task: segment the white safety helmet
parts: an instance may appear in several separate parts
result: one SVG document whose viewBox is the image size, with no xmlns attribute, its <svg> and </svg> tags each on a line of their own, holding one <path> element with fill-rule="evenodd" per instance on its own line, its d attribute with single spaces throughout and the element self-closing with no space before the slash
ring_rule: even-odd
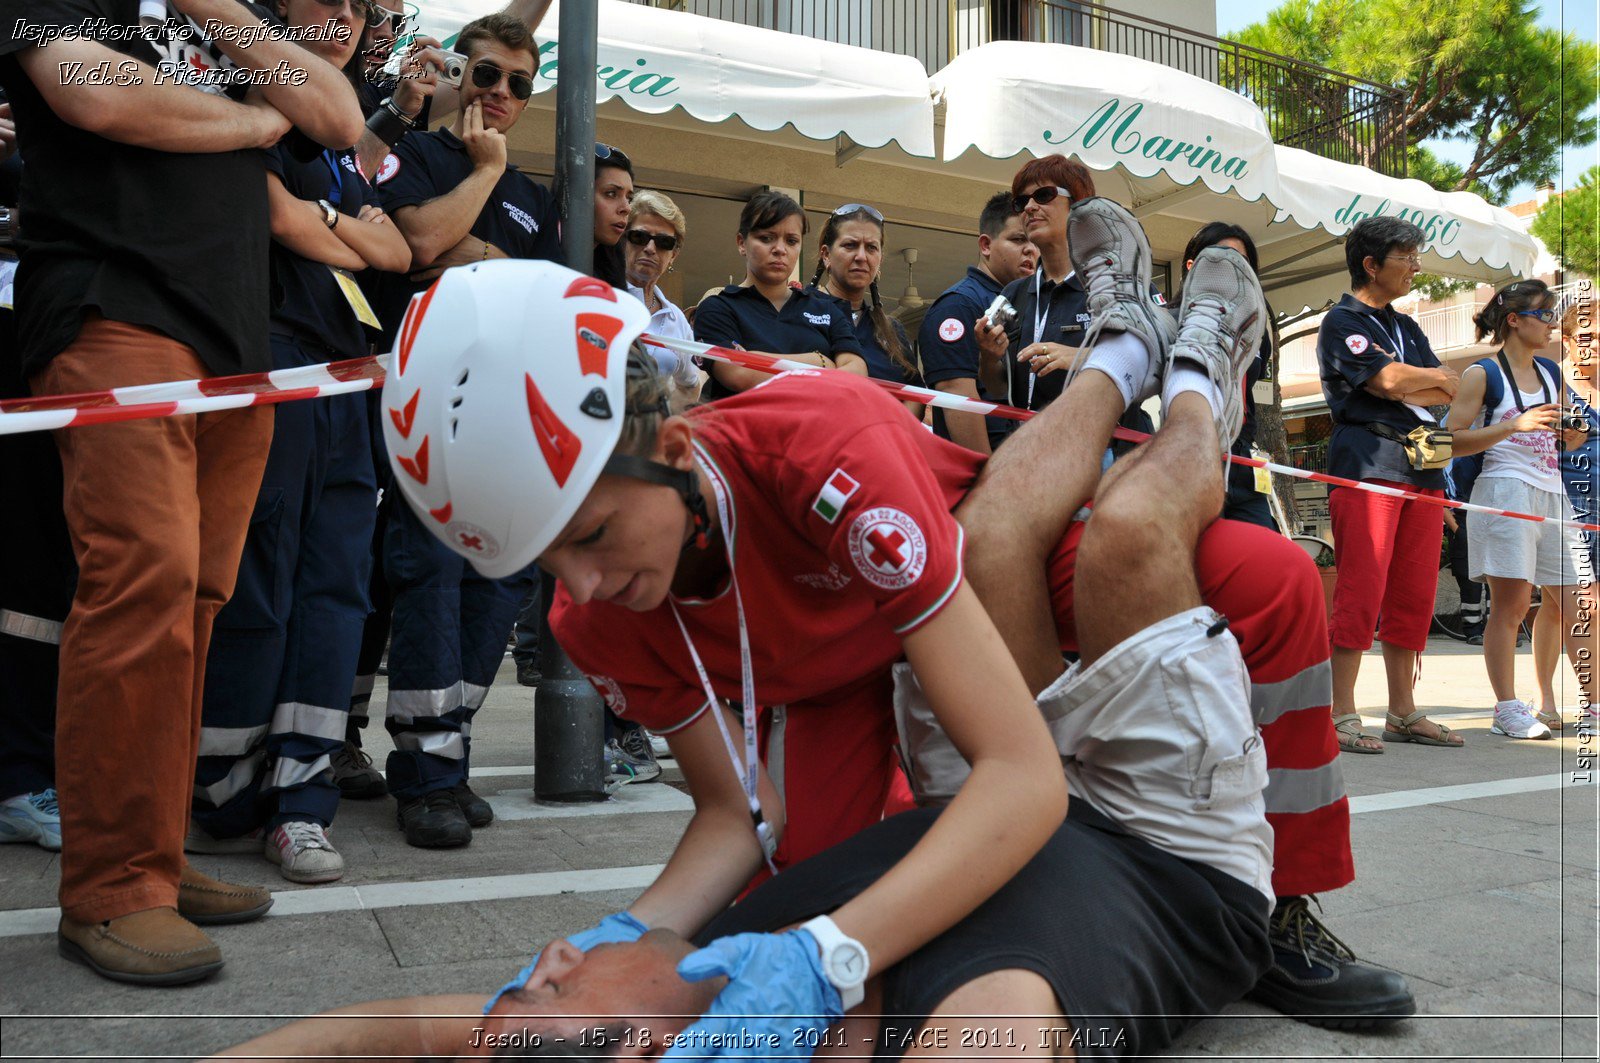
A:
<svg viewBox="0 0 1600 1063">
<path fill-rule="evenodd" d="M 544 260 L 495 260 L 445 271 L 433 286 L 414 297 L 401 325 L 382 393 L 382 425 L 396 484 L 422 523 L 484 575 L 497 579 L 518 573 L 543 552 L 571 519 L 607 466 L 624 428 L 629 347 L 648 325 L 650 314 L 640 301 L 597 279 Z"/>
</svg>

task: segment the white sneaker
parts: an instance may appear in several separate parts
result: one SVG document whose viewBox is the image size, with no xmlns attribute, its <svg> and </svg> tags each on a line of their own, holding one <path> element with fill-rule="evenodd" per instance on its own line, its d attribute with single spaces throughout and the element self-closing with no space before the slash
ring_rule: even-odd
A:
<svg viewBox="0 0 1600 1063">
<path fill-rule="evenodd" d="M 33 841 L 46 850 L 60 851 L 62 847 L 60 817 L 56 791 L 52 786 L 42 791 L 17 795 L 0 802 L 0 843 L 25 842 Z"/>
<path fill-rule="evenodd" d="M 648 731 L 652 753 L 659 759 L 664 758 L 671 758 L 672 754 L 667 741 L 664 737 Z"/>
<path fill-rule="evenodd" d="M 290 881 L 302 883 L 318 883 L 335 881 L 344 875 L 344 860 L 328 839 L 325 829 L 320 824 L 304 821 L 289 821 L 274 829 L 268 837 L 264 851 L 267 861 L 280 865 L 283 877 Z"/>
<path fill-rule="evenodd" d="M 1531 704 L 1517 699 L 1497 703 L 1494 712 L 1494 720 L 1489 733 L 1520 739 L 1550 739 L 1552 735 L 1549 727 L 1534 717 Z"/>
</svg>

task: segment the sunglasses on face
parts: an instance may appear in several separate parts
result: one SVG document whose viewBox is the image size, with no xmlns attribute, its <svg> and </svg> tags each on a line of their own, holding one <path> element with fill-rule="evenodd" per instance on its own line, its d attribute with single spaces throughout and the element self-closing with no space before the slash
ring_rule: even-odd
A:
<svg viewBox="0 0 1600 1063">
<path fill-rule="evenodd" d="M 1554 323 L 1558 316 L 1556 311 L 1552 309 L 1539 309 L 1535 310 L 1516 312 L 1517 316 L 1528 317 L 1534 318 L 1544 324 L 1549 325 Z"/>
<path fill-rule="evenodd" d="M 368 25 L 375 27 L 381 26 L 387 23 L 392 23 L 391 30 L 394 36 L 399 37 L 404 36 L 408 27 L 408 16 L 401 12 L 390 11 L 374 3 L 372 7 L 378 17 L 374 19 L 369 16 Z"/>
<path fill-rule="evenodd" d="M 502 78 L 506 79 L 510 94 L 519 101 L 526 101 L 533 93 L 533 79 L 526 74 L 503 71 L 488 62 L 477 63 L 473 68 L 471 77 L 474 86 L 480 89 L 489 90 L 497 86 Z"/>
<path fill-rule="evenodd" d="M 365 25 L 371 27 L 379 24 L 391 13 L 379 7 L 371 0 L 350 0 L 351 9 L 353 14 L 364 21 Z M 334 11 L 342 10 L 345 5 L 345 0 L 316 0 L 320 5 Z"/>
<path fill-rule="evenodd" d="M 1014 213 L 1022 213 L 1030 203 L 1036 203 L 1042 206 L 1050 203 L 1060 196 L 1065 196 L 1070 204 L 1071 195 L 1068 190 L 1059 186 L 1042 186 L 1031 193 L 1013 197 L 1012 202 L 1012 209 Z"/>
<path fill-rule="evenodd" d="M 626 236 L 629 243 L 642 248 L 653 242 L 660 252 L 670 252 L 676 249 L 678 245 L 678 239 L 674 234 L 652 233 L 641 228 L 632 228 L 627 231 Z"/>
<path fill-rule="evenodd" d="M 881 225 L 885 220 L 883 214 L 872 206 L 860 203 L 850 203 L 839 207 L 832 212 L 832 217 L 842 217 L 858 213 L 864 213 Z"/>
</svg>

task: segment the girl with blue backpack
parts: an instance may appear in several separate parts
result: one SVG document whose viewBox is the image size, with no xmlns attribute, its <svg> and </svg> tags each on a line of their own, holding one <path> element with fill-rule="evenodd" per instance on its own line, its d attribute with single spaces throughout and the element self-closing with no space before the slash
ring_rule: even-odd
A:
<svg viewBox="0 0 1600 1063">
<path fill-rule="evenodd" d="M 1469 568 L 1472 579 L 1489 584 L 1491 606 L 1484 636 L 1485 667 L 1497 700 L 1491 732 L 1520 739 L 1548 739 L 1563 723 L 1553 696 L 1536 710 L 1516 695 L 1514 654 L 1518 626 L 1527 612 L 1535 584 L 1543 588 L 1544 610 L 1555 610 L 1560 618 L 1561 638 L 1570 659 L 1577 663 L 1585 695 L 1592 702 L 1595 694 L 1593 668 L 1597 650 L 1593 626 L 1572 623 L 1594 604 L 1579 602 L 1594 582 L 1588 554 L 1572 522 L 1576 518 L 1561 478 L 1559 450 L 1582 444 L 1587 428 L 1568 426 L 1561 402 L 1565 391 L 1559 366 L 1536 353 L 1548 345 L 1556 318 L 1555 295 L 1544 282 L 1532 279 L 1503 287 L 1474 318 L 1479 338 L 1491 336 L 1501 349 L 1464 370 L 1448 419 L 1456 456 L 1482 455 L 1481 469 L 1471 488 L 1470 501 L 1477 505 L 1546 518 L 1543 522 L 1474 512 L 1470 515 Z M 1556 654 L 1540 654 L 1536 644 L 1535 657 L 1548 659 L 1552 673 Z"/>
</svg>

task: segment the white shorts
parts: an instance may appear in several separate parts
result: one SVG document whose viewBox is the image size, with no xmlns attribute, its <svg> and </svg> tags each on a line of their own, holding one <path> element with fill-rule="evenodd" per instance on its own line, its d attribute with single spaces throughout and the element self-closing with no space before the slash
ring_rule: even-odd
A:
<svg viewBox="0 0 1600 1063">
<path fill-rule="evenodd" d="M 1213 610 L 1200 607 L 1167 618 L 1123 641 L 1087 669 L 1075 664 L 1036 699 L 1054 737 L 1073 798 L 1085 800 L 1119 825 L 1168 853 L 1218 868 L 1271 898 L 1272 831 L 1265 818 L 1264 792 L 1268 779 L 1264 747 L 1251 716 L 1248 677 L 1236 642 Z M 901 743 L 918 803 L 939 803 L 952 798 L 971 769 L 938 726 L 909 664 L 896 666 L 895 708 Z"/>
<path fill-rule="evenodd" d="M 1475 512 L 1467 512 L 1468 564 L 1470 578 L 1484 583 L 1487 576 L 1518 579 L 1540 586 L 1591 585 L 1595 575 L 1581 534 L 1570 522 L 1577 518 L 1566 493 L 1541 490 L 1516 477 L 1480 477 L 1472 488 L 1471 503 L 1548 518 L 1544 523 Z"/>
</svg>

